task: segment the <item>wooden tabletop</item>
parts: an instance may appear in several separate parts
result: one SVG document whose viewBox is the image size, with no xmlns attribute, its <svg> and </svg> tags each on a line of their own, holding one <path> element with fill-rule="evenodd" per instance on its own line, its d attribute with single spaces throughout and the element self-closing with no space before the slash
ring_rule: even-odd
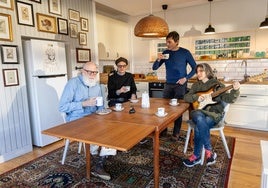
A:
<svg viewBox="0 0 268 188">
<path fill-rule="evenodd" d="M 42 131 L 43 134 L 47 134 L 53 136 L 72 140 L 82 142 L 89 144 L 94 144 L 107 147 L 116 149 L 122 151 L 126 151 L 130 149 L 141 140 L 150 134 L 155 130 L 153 126 L 142 125 L 135 123 L 121 124 L 115 121 L 111 121 L 107 119 L 103 116 L 99 119 L 89 118 L 90 116 L 83 118 L 73 121 Z"/>
</svg>

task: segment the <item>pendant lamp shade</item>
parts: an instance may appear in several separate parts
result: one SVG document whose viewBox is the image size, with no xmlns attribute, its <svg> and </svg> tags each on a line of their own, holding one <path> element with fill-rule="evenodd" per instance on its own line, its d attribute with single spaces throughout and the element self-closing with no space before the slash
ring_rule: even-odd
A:
<svg viewBox="0 0 268 188">
<path fill-rule="evenodd" d="M 151 11 L 150 15 L 145 17 L 140 20 L 139 20 L 134 29 L 134 32 L 135 36 L 139 37 L 152 38 L 156 38 L 165 37 L 168 35 L 169 31 L 168 25 L 167 24 L 165 20 L 152 14 L 152 0 L 150 0 L 151 6 Z"/>
<path fill-rule="evenodd" d="M 151 14 L 151 15 L 148 16 L 141 19 L 136 25 L 134 29 L 134 32 L 135 36 L 140 37 L 150 38 L 159 37 L 166 37 L 168 34 L 169 33 L 169 29 L 167 23 L 162 18 L 155 16 Z"/>
<path fill-rule="evenodd" d="M 209 24 L 208 28 L 205 29 L 205 34 L 211 34 L 215 33 L 215 29 L 210 25 Z"/>
<path fill-rule="evenodd" d="M 210 4 L 209 15 L 209 25 L 207 29 L 206 27 L 204 34 L 214 34 L 215 33 L 215 29 L 211 26 L 211 2 L 214 0 L 208 0 Z"/>
<path fill-rule="evenodd" d="M 267 0 L 267 4 L 266 17 L 264 21 L 262 22 L 261 23 L 259 27 L 261 29 L 267 29 L 268 27 L 268 0 Z"/>
</svg>

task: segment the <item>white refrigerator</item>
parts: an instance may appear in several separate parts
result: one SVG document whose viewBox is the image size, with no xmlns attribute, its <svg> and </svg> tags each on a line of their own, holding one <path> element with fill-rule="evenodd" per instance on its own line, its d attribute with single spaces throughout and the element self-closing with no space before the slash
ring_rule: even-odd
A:
<svg viewBox="0 0 268 188">
<path fill-rule="evenodd" d="M 28 40 L 23 42 L 23 50 L 24 56 L 26 77 L 26 81 L 29 105 L 30 113 L 30 118 L 32 137 L 33 145 L 41 147 L 45 146 L 59 140 L 59 138 L 54 137 L 42 134 L 41 132 L 46 129 L 56 126 L 63 123 L 63 118 L 60 113 L 58 109 L 59 104 L 59 100 L 63 91 L 65 85 L 67 81 L 67 70 L 66 61 L 65 44 L 61 42 L 50 41 L 40 40 Z"/>
</svg>

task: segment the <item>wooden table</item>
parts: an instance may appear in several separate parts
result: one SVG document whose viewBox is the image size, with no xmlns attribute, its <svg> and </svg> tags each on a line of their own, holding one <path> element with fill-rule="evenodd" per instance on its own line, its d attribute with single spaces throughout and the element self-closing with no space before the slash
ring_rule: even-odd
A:
<svg viewBox="0 0 268 188">
<path fill-rule="evenodd" d="M 181 103 L 177 106 L 169 106 L 169 99 L 150 98 L 151 108 L 141 108 L 141 100 L 137 103 L 123 103 L 124 110 L 119 112 L 113 111 L 112 113 L 105 115 L 92 114 L 83 118 L 57 126 L 43 131 L 44 132 L 41 133 L 86 143 L 86 156 L 87 178 L 90 178 L 90 154 L 89 145 L 94 144 L 116 149 L 121 151 L 125 151 L 129 150 L 147 136 L 153 133 L 154 144 L 153 148 L 154 152 L 154 187 L 159 187 L 159 134 L 171 123 L 184 113 L 189 107 L 189 103 Z M 164 117 L 157 117 L 155 113 L 158 107 L 164 107 L 168 114 Z M 129 110 L 132 105 L 136 111 L 134 114 L 129 114 Z"/>
</svg>

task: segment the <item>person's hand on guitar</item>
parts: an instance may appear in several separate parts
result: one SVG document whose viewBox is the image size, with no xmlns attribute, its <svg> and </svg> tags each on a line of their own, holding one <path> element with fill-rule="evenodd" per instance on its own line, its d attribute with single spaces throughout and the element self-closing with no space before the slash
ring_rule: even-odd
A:
<svg viewBox="0 0 268 188">
<path fill-rule="evenodd" d="M 240 87 L 240 83 L 237 81 L 236 80 L 233 84 L 233 88 L 234 90 L 238 90 Z"/>
</svg>

